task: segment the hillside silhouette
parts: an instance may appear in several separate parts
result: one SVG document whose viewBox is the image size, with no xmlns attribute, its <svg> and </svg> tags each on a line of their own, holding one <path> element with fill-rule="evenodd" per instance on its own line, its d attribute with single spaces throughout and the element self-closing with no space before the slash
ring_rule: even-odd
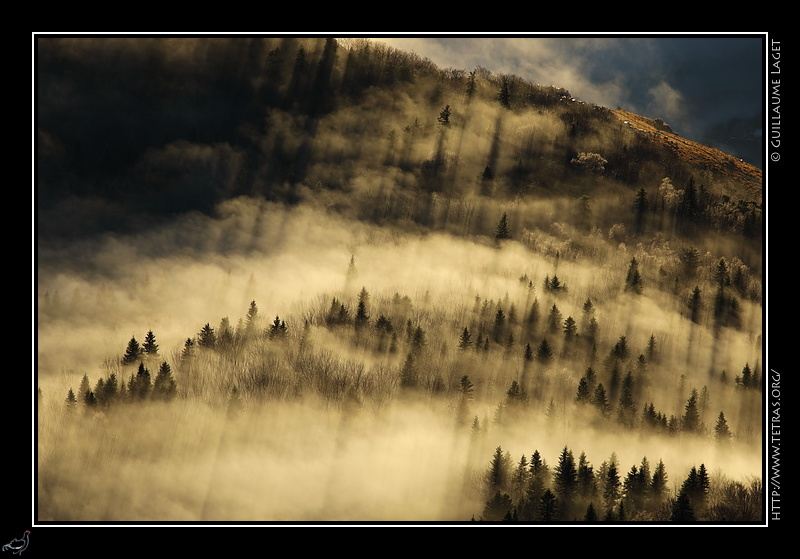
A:
<svg viewBox="0 0 800 559">
<path fill-rule="evenodd" d="M 82 235 L 105 229 L 133 228 L 188 211 L 212 212 L 217 203 L 245 194 L 292 204 L 304 198 L 307 190 L 348 194 L 348 205 L 371 204 L 353 186 L 360 173 L 391 184 L 407 196 L 438 192 L 450 197 L 466 197 L 476 192 L 510 200 L 519 195 L 581 195 L 597 189 L 656 187 L 665 175 L 680 184 L 692 181 L 735 203 L 761 205 L 761 171 L 732 157 L 673 134 L 666 126 L 629 112 L 582 103 L 556 85 L 534 85 L 512 75 L 497 75 L 486 69 L 439 69 L 427 59 L 370 41 L 256 37 L 252 38 L 39 38 L 37 44 L 37 200 L 40 235 Z M 603 170 L 587 181 L 580 175 L 588 170 L 570 163 L 581 153 L 596 153 L 606 160 Z M 469 126 L 479 123 L 483 146 L 471 141 Z M 437 121 L 447 106 L 448 122 Z M 63 221 L 65 212 L 82 218 Z"/>
</svg>

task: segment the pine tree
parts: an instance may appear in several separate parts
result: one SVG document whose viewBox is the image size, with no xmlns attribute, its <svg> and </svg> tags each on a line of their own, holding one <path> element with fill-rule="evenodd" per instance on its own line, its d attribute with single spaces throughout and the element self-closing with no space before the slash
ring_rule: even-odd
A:
<svg viewBox="0 0 800 559">
<path fill-rule="evenodd" d="M 583 521 L 589 523 L 593 523 L 599 521 L 596 511 L 592 502 L 590 502 L 587 507 L 587 508 Z"/>
<path fill-rule="evenodd" d="M 565 319 L 563 329 L 564 335 L 566 340 L 569 341 L 573 340 L 577 335 L 577 326 L 575 320 L 570 316 Z"/>
<path fill-rule="evenodd" d="M 498 309 L 495 315 L 495 318 L 492 333 L 493 340 L 498 344 L 501 340 L 505 331 L 505 315 L 502 310 L 503 309 Z"/>
<path fill-rule="evenodd" d="M 67 410 L 74 410 L 77 405 L 77 399 L 74 393 L 72 388 L 69 389 L 66 399 L 65 397 L 65 402 Z"/>
<path fill-rule="evenodd" d="M 495 235 L 495 239 L 500 240 L 504 240 L 511 239 L 511 234 L 508 222 L 507 213 L 503 213 L 502 217 L 498 223 Z"/>
<path fill-rule="evenodd" d="M 548 487 L 543 493 L 540 500 L 539 511 L 539 519 L 543 522 L 552 522 L 556 517 L 558 502 L 556 497 Z"/>
<path fill-rule="evenodd" d="M 498 491 L 488 500 L 485 506 L 482 517 L 486 521 L 498 521 L 506 519 L 510 515 L 513 504 L 511 497 L 506 493 L 502 493 Z"/>
<path fill-rule="evenodd" d="M 626 276 L 625 285 L 625 290 L 638 294 L 642 294 L 643 286 L 642 277 L 638 267 L 638 262 L 635 257 L 631 259 Z"/>
<path fill-rule="evenodd" d="M 698 409 L 698 394 L 696 389 L 692 389 L 690 396 L 685 406 L 685 412 L 682 418 L 682 430 L 692 433 L 700 430 L 700 417 Z"/>
<path fill-rule="evenodd" d="M 487 474 L 487 483 L 490 493 L 507 491 L 509 478 L 509 468 L 508 457 L 504 453 L 501 446 L 497 446 L 494 452 Z"/>
<path fill-rule="evenodd" d="M 576 403 L 585 404 L 590 402 L 592 394 L 585 376 L 579 380 L 577 391 L 575 398 Z"/>
<path fill-rule="evenodd" d="M 131 398 L 141 400 L 147 399 L 150 395 L 152 384 L 149 370 L 145 367 L 143 363 L 140 362 L 136 375 L 131 377 L 128 388 Z"/>
<path fill-rule="evenodd" d="M 198 345 L 203 348 L 210 349 L 214 349 L 216 346 L 216 335 L 214 330 L 209 323 L 206 323 L 198 335 Z"/>
<path fill-rule="evenodd" d="M 501 86 L 500 90 L 498 94 L 498 100 L 503 108 L 510 109 L 510 79 L 506 76 L 501 77 Z"/>
<path fill-rule="evenodd" d="M 165 360 L 160 366 L 155 379 L 153 387 L 153 394 L 156 399 L 162 401 L 170 401 L 175 397 L 177 389 L 176 384 L 171 371 L 171 368 Z"/>
<path fill-rule="evenodd" d="M 549 312 L 547 322 L 549 332 L 554 334 L 558 332 L 562 324 L 562 320 L 563 318 L 562 314 L 555 303 L 554 303 Z"/>
<path fill-rule="evenodd" d="M 628 372 L 624 378 L 622 384 L 618 408 L 618 421 L 627 427 L 633 428 L 636 412 L 635 403 L 633 397 L 633 378 L 631 372 Z"/>
<path fill-rule="evenodd" d="M 126 365 L 134 364 L 140 359 L 142 352 L 141 348 L 138 341 L 133 336 L 128 343 L 125 353 L 122 359 L 122 363 Z"/>
<path fill-rule="evenodd" d="M 646 213 L 649 207 L 649 201 L 645 190 L 642 186 L 637 193 L 634 200 L 633 207 L 636 220 L 637 232 L 640 232 L 643 224 Z"/>
<path fill-rule="evenodd" d="M 557 497 L 559 498 L 562 508 L 562 517 L 568 517 L 571 512 L 571 508 L 576 491 L 577 483 L 577 469 L 572 451 L 565 446 L 562 450 L 557 464 L 554 470 L 554 481 Z"/>
<path fill-rule="evenodd" d="M 255 333 L 258 329 L 259 323 L 259 312 L 257 304 L 255 300 L 252 300 L 249 305 L 245 320 L 245 329 L 246 335 L 250 336 Z"/>
<path fill-rule="evenodd" d="M 354 325 L 357 330 L 363 328 L 368 325 L 370 316 L 368 315 L 366 303 L 363 299 L 358 301 L 356 314 L 355 316 Z"/>
<path fill-rule="evenodd" d="M 677 523 L 687 523 L 696 521 L 693 509 L 688 495 L 681 491 L 672 505 L 671 510 L 670 520 Z"/>
<path fill-rule="evenodd" d="M 598 383 L 593 394 L 592 403 L 603 418 L 608 417 L 611 412 L 611 407 L 608 401 L 607 393 L 603 384 L 602 383 Z"/>
<path fill-rule="evenodd" d="M 727 421 L 722 411 L 720 411 L 717 422 L 715 428 L 715 437 L 717 441 L 721 443 L 725 443 L 729 442 L 732 437 L 732 435 L 728 426 Z"/>
<path fill-rule="evenodd" d="M 194 340 L 191 338 L 187 338 L 184 344 L 181 354 L 181 360 L 184 362 L 191 360 L 194 356 Z"/>
<path fill-rule="evenodd" d="M 442 110 L 438 116 L 437 120 L 441 125 L 445 126 L 449 125 L 451 113 L 450 106 L 446 105 Z"/>
<path fill-rule="evenodd" d="M 155 335 L 152 330 L 149 330 L 146 335 L 142 349 L 144 354 L 149 357 L 154 357 L 158 356 L 158 346 Z"/>
<path fill-rule="evenodd" d="M 695 287 L 691 294 L 687 303 L 689 310 L 689 317 L 692 322 L 699 323 L 700 319 L 700 313 L 702 302 L 701 295 L 701 291 L 697 285 Z"/>
<path fill-rule="evenodd" d="M 618 467 L 615 454 L 614 454 L 606 465 L 603 489 L 603 496 L 607 510 L 613 510 L 615 504 L 621 493 L 621 489 L 622 485 L 620 479 L 618 471 Z"/>
<path fill-rule="evenodd" d="M 547 339 L 544 337 L 537 348 L 536 356 L 538 361 L 542 363 L 547 363 L 551 361 L 553 356 L 552 349 Z"/>
<path fill-rule="evenodd" d="M 87 374 L 83 375 L 77 396 L 80 400 L 85 400 L 86 396 L 89 392 L 91 388 L 89 379 Z"/>
<path fill-rule="evenodd" d="M 268 335 L 270 339 L 279 339 L 284 338 L 287 332 L 287 328 L 285 322 L 281 320 L 279 316 L 276 316 L 272 324 L 270 325 Z"/>
<path fill-rule="evenodd" d="M 660 505 L 663 501 L 666 495 L 668 478 L 665 466 L 662 460 L 659 461 L 654 470 L 649 487 L 649 492 L 651 503 L 654 508 Z"/>
</svg>

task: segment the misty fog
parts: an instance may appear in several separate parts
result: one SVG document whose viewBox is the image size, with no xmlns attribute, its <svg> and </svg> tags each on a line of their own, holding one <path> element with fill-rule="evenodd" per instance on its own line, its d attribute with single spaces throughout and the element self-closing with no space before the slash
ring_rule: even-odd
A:
<svg viewBox="0 0 800 559">
<path fill-rule="evenodd" d="M 122 39 L 103 53 L 80 40 L 53 47 L 64 60 L 98 55 L 102 68 L 124 59 L 143 75 L 179 64 L 183 81 L 165 78 L 145 95 L 197 94 L 210 75 L 236 76 L 223 95 L 238 99 L 250 88 L 281 103 L 230 108 L 241 120 L 192 119 L 189 107 L 168 114 L 173 126 L 136 138 L 118 160 L 110 148 L 95 174 L 81 175 L 64 128 L 67 116 L 44 118 L 38 134 L 43 153 L 36 264 L 35 384 L 39 391 L 37 446 L 37 512 L 42 521 L 463 522 L 482 518 L 487 500 L 486 472 L 498 446 L 516 462 L 538 450 L 552 470 L 565 447 L 586 456 L 596 470 L 615 456 L 621 476 L 645 457 L 652 466 L 663 459 L 674 495 L 692 468 L 704 464 L 714 480 L 751 480 L 761 477 L 761 392 L 738 386 L 745 366 L 761 375 L 762 259 L 758 243 L 742 235 L 739 211 L 721 203 L 713 228 L 692 230 L 663 203 L 635 224 L 631 207 L 639 185 L 655 196 L 668 171 L 681 188 L 690 174 L 676 162 L 653 159 L 634 165 L 617 153 L 648 153 L 636 135 L 599 106 L 499 109 L 494 92 L 501 78 L 484 69 L 471 99 L 463 95 L 468 73 L 449 71 L 446 79 L 412 56 L 415 80 L 360 88 L 347 103 L 308 114 L 283 105 L 300 78 L 290 73 L 272 90 L 246 72 L 268 70 L 268 47 L 298 48 L 294 41 L 215 47 L 204 43 L 143 43 L 138 49 Z M 154 332 L 159 352 L 146 360 L 152 378 L 163 361 L 171 366 L 178 392 L 175 400 L 87 407 L 78 389 L 87 377 L 90 390 L 112 375 L 123 385 L 136 377 L 136 366 L 122 361 L 130 340 L 141 341 Z M 650 403 L 663 419 L 680 420 L 692 395 L 698 396 L 699 432 L 619 426 L 616 417 L 624 375 L 631 374 L 637 426 Z M 369 53 L 382 61 L 384 74 L 405 69 L 392 51 L 371 51 L 355 39 L 350 55 L 341 45 L 329 81 L 346 92 L 348 71 L 367 73 Z M 733 317 L 724 325 L 713 301 L 721 258 L 738 281 Z M 609 390 L 610 417 L 575 399 L 589 367 Z M 586 171 L 576 163 L 578 153 L 607 154 L 617 174 Z M 197 347 L 205 326 L 236 339 L 228 349 Z M 713 440 L 720 411 L 733 435 L 726 445 Z M 697 174 L 715 196 L 728 186 L 708 173 Z M 626 285 L 635 260 L 643 287 L 637 294 Z M 703 302 L 690 314 L 687 303 L 697 285 Z M 320 42 L 307 41 L 314 60 L 325 60 Z M 532 356 L 546 339 L 553 357 Z M 246 62 L 233 69 L 224 63 L 245 53 Z M 510 239 L 495 235 L 505 215 Z M 61 107 L 84 103 L 75 90 Z M 612 358 L 623 337 L 628 347 L 624 357 Z M 576 336 L 564 335 L 567 318 L 574 319 Z M 79 397 L 75 410 L 64 404 L 70 391 Z M 689 271 L 685 249 L 698 249 Z M 187 341 L 197 352 L 187 359 Z"/>
</svg>

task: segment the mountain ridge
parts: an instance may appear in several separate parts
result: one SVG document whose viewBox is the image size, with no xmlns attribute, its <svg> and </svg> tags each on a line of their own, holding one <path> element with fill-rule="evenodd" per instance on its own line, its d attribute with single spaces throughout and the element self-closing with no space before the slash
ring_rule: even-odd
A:
<svg viewBox="0 0 800 559">
<path fill-rule="evenodd" d="M 728 181 L 728 185 L 734 193 L 746 199 L 752 197 L 760 204 L 762 200 L 763 171 L 755 166 L 720 150 L 683 137 L 675 133 L 661 119 L 645 117 L 618 107 L 612 111 L 620 120 L 658 145 L 673 152 L 685 162 L 702 169 L 706 169 Z"/>
</svg>

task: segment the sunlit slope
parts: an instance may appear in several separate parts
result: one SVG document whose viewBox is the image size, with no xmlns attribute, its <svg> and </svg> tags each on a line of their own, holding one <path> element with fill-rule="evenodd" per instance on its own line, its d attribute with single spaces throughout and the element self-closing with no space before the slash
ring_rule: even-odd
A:
<svg viewBox="0 0 800 559">
<path fill-rule="evenodd" d="M 716 149 L 682 137 L 671 130 L 668 125 L 658 119 L 649 118 L 618 108 L 613 111 L 616 116 L 634 130 L 665 150 L 673 152 L 677 157 L 698 169 L 708 170 L 722 185 L 722 192 L 734 197 L 746 200 L 751 200 L 761 203 L 763 187 L 763 170 L 740 159 Z"/>
</svg>

